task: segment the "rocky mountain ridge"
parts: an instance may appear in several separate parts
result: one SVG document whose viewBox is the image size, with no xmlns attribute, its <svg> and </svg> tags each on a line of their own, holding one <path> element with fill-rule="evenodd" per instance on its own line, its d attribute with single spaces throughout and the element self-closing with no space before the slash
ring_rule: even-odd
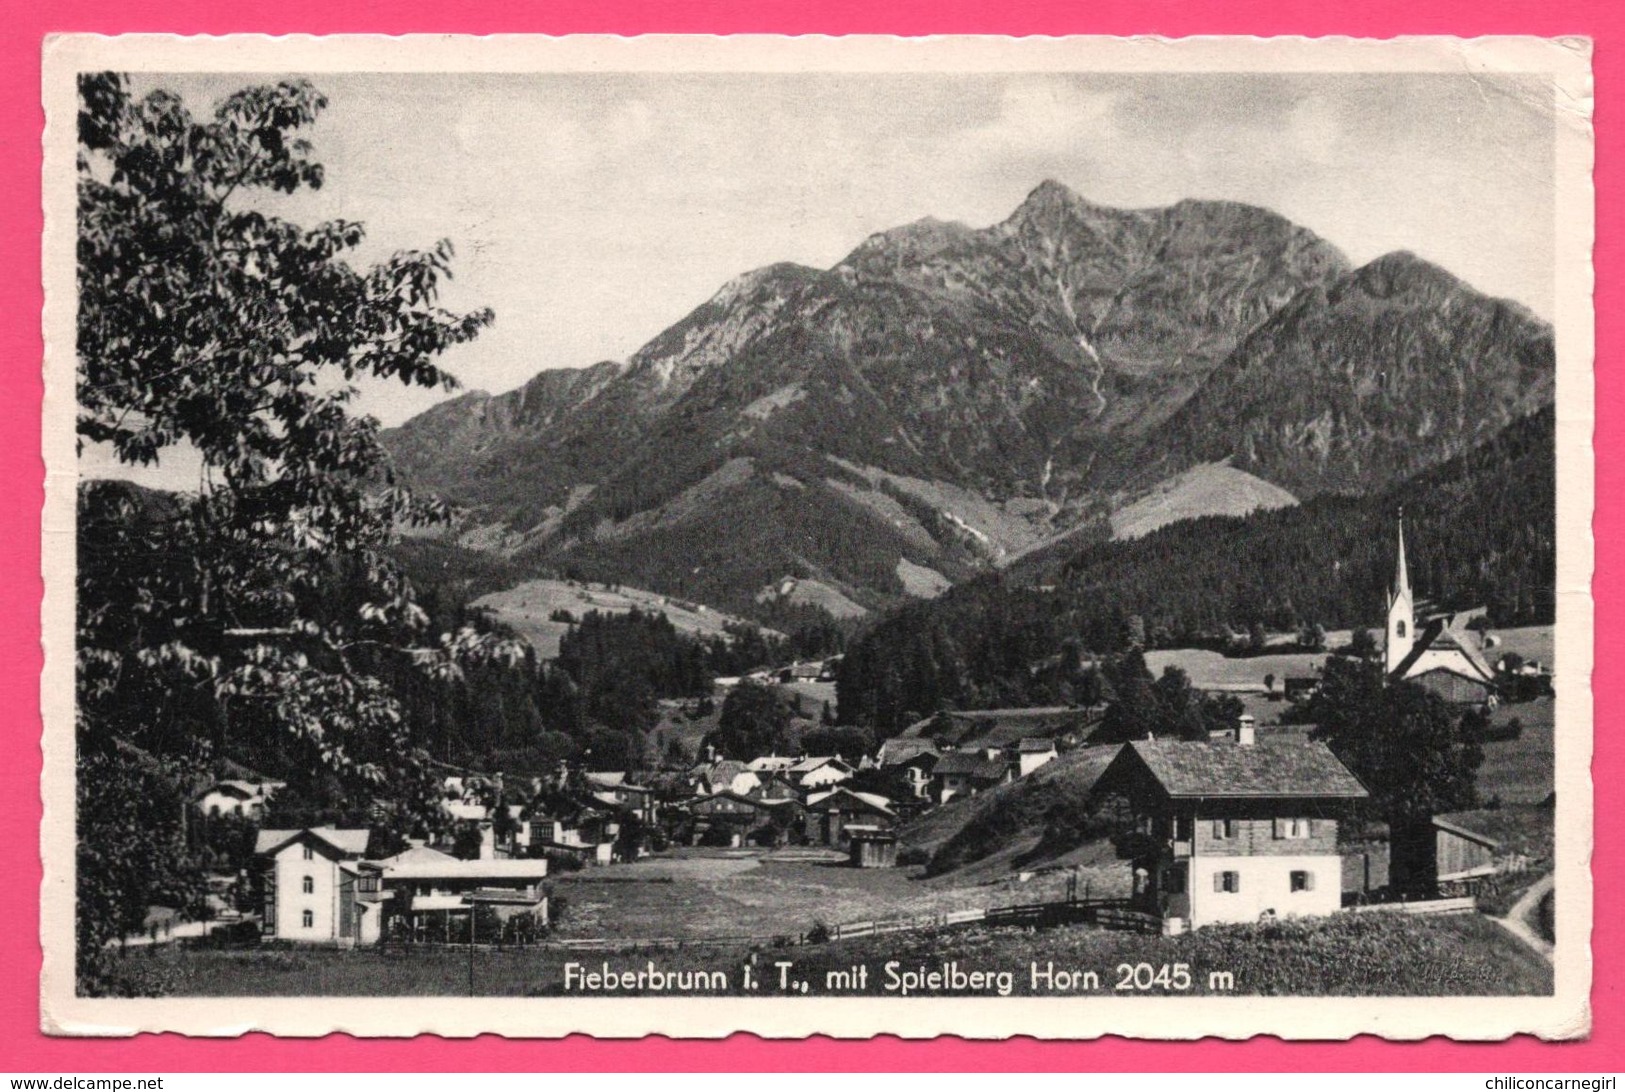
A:
<svg viewBox="0 0 1625 1092">
<path fill-rule="evenodd" d="M 1489 299 L 1409 254 L 1390 255 L 1357 270 L 1325 241 L 1267 210 L 1225 202 L 1186 201 L 1163 209 L 1112 210 L 1046 181 L 1005 220 L 986 229 L 927 219 L 869 237 L 828 271 L 782 263 L 739 276 L 624 362 L 546 371 L 508 395 L 469 394 L 435 407 L 385 436 L 403 477 L 469 510 L 468 542 L 503 551 L 525 568 L 629 583 L 745 611 L 784 577 L 815 581 L 864 606 L 880 606 L 913 589 L 940 587 L 1061 535 L 1109 535 L 1108 514 L 1179 472 L 1221 460 L 1299 496 L 1380 489 L 1401 475 L 1449 457 L 1551 398 L 1551 331 L 1517 306 Z"/>
</svg>

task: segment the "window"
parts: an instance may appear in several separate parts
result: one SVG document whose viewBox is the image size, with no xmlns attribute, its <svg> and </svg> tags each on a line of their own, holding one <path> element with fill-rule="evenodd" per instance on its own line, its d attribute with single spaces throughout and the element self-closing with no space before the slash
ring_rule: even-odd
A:
<svg viewBox="0 0 1625 1092">
<path fill-rule="evenodd" d="M 307 894 L 314 894 L 314 878 L 308 875 L 303 877 L 302 882 L 302 893 Z"/>
<path fill-rule="evenodd" d="M 1191 817 L 1182 815 L 1175 815 L 1172 821 L 1172 839 L 1178 841 L 1189 840 L 1192 836 L 1193 823 Z"/>
<path fill-rule="evenodd" d="M 308 929 L 314 927 L 314 914 L 313 910 L 307 909 L 302 912 L 302 923 L 303 927 Z"/>
<path fill-rule="evenodd" d="M 1295 870 L 1290 873 L 1290 891 L 1295 892 L 1305 892 L 1314 890 L 1314 876 L 1312 872 L 1301 870 Z"/>
<path fill-rule="evenodd" d="M 1307 818 L 1277 818 L 1274 822 L 1274 838 L 1297 840 L 1306 839 L 1311 836 L 1311 820 Z"/>
<path fill-rule="evenodd" d="M 1404 638 L 1406 635 L 1406 623 L 1402 620 L 1398 620 L 1396 623 L 1396 635 L 1400 638 Z"/>
<path fill-rule="evenodd" d="M 360 876 L 358 882 L 358 888 L 361 893 L 375 893 L 379 891 L 380 887 L 379 875 L 369 873 Z"/>
<path fill-rule="evenodd" d="M 307 845 L 303 847 L 302 858 L 307 861 L 314 859 L 313 847 Z"/>
<path fill-rule="evenodd" d="M 1164 894 L 1184 894 L 1186 875 L 1184 868 L 1172 868 L 1164 872 L 1162 887 Z"/>
<path fill-rule="evenodd" d="M 1239 873 L 1234 871 L 1223 871 L 1214 873 L 1213 878 L 1215 892 L 1235 893 L 1240 891 Z"/>
<path fill-rule="evenodd" d="M 1219 840 L 1227 840 L 1235 837 L 1235 821 L 1228 819 L 1214 819 L 1212 826 L 1212 837 Z"/>
</svg>

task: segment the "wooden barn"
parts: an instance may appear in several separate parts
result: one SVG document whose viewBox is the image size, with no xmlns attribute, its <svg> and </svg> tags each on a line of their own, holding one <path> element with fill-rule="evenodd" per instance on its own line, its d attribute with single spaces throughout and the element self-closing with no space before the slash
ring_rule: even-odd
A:
<svg viewBox="0 0 1625 1092">
<path fill-rule="evenodd" d="M 1434 859 L 1437 883 L 1442 887 L 1471 886 L 1471 881 L 1498 872 L 1501 866 L 1501 842 L 1436 815 L 1432 821 L 1434 836 Z"/>
<path fill-rule="evenodd" d="M 859 868 L 888 868 L 897 866 L 897 837 L 893 831 L 875 826 L 853 825 L 844 828 L 849 841 L 851 866 Z"/>
</svg>

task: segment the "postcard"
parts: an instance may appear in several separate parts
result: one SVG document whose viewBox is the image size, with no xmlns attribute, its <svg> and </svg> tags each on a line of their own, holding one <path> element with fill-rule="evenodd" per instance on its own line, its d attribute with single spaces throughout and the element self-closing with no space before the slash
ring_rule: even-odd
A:
<svg viewBox="0 0 1625 1092">
<path fill-rule="evenodd" d="M 50 1034 L 680 1036 L 1293 1038 L 1579 1038 L 1590 1031 L 1593 406 L 1591 43 L 1583 39 L 62 36 L 45 42 L 44 791 L 41 1026 Z"/>
</svg>

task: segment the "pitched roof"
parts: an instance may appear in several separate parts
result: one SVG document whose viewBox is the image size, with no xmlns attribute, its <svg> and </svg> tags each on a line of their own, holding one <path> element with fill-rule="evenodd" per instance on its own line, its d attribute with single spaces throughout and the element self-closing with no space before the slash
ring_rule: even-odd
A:
<svg viewBox="0 0 1625 1092">
<path fill-rule="evenodd" d="M 796 762 L 796 758 L 789 756 L 783 756 L 772 755 L 768 756 L 761 756 L 752 760 L 748 764 L 748 769 L 754 772 L 782 771 L 791 768 Z"/>
<path fill-rule="evenodd" d="M 1028 754 L 1048 753 L 1056 749 L 1053 739 L 1045 737 L 1028 737 L 1020 740 L 1017 746 L 1018 752 Z"/>
<path fill-rule="evenodd" d="M 1432 819 L 1432 826 L 1450 832 L 1493 850 L 1501 848 L 1501 843 L 1488 835 L 1463 826 L 1436 815 Z"/>
<path fill-rule="evenodd" d="M 426 846 L 413 846 L 402 852 L 389 857 L 364 863 L 387 868 L 410 864 L 432 864 L 455 860 L 455 857 Z"/>
<path fill-rule="evenodd" d="M 391 865 L 380 862 L 368 862 L 381 871 L 386 879 L 407 880 L 423 880 L 440 879 L 469 881 L 482 880 L 540 880 L 547 876 L 547 861 L 541 858 L 531 859 L 519 858 L 464 860 L 449 857 L 442 861 L 420 861 Z"/>
<path fill-rule="evenodd" d="M 1482 614 L 1482 609 L 1441 615 L 1428 620 L 1419 630 L 1415 644 L 1405 658 L 1396 666 L 1391 674 L 1401 679 L 1410 677 L 1425 654 L 1430 652 L 1447 654 L 1448 663 L 1435 663 L 1414 673 L 1421 674 L 1428 670 L 1443 668 L 1488 685 L 1494 686 L 1494 673 L 1482 654 L 1480 642 L 1465 627 L 1466 622 Z"/>
<path fill-rule="evenodd" d="M 827 764 L 838 763 L 842 766 L 850 769 L 845 762 L 834 756 L 806 756 L 788 768 L 790 772 L 803 774 L 811 772 Z"/>
<path fill-rule="evenodd" d="M 888 816 L 893 816 L 890 799 L 879 794 L 855 792 L 842 787 L 838 787 L 831 790 L 812 794 L 808 797 L 807 806 L 809 810 L 818 810 L 845 800 L 852 800 L 862 803 L 870 809 L 878 811 Z"/>
<path fill-rule="evenodd" d="M 1111 765 L 1115 766 L 1131 753 L 1139 760 L 1171 798 L 1264 797 L 1350 799 L 1367 797 L 1367 790 L 1323 742 L 1296 739 L 1262 741 L 1247 746 L 1231 741 L 1139 741 L 1127 744 Z"/>
<path fill-rule="evenodd" d="M 877 757 L 882 767 L 904 764 L 922 755 L 939 756 L 940 752 L 927 740 L 915 738 L 897 737 L 885 741 L 878 750 Z"/>
<path fill-rule="evenodd" d="M 932 771 L 934 776 L 941 775 L 953 775 L 977 777 L 990 780 L 1002 779 L 1006 771 L 1005 763 L 996 759 L 988 759 L 977 753 L 959 752 L 951 752 L 942 756 Z"/>
<path fill-rule="evenodd" d="M 447 801 L 442 803 L 443 810 L 454 819 L 469 821 L 483 821 L 489 818 L 489 809 L 482 805 Z"/>
<path fill-rule="evenodd" d="M 306 836 L 323 843 L 343 856 L 358 857 L 365 853 L 370 837 L 370 831 L 363 829 L 340 829 L 329 827 L 283 830 L 261 830 L 256 833 L 255 855 L 266 855 L 276 853 L 290 843 Z"/>
<path fill-rule="evenodd" d="M 607 787 L 618 787 L 626 781 L 627 774 L 623 771 L 605 771 L 601 772 L 589 772 L 584 775 L 586 780 L 596 785 Z"/>
</svg>

